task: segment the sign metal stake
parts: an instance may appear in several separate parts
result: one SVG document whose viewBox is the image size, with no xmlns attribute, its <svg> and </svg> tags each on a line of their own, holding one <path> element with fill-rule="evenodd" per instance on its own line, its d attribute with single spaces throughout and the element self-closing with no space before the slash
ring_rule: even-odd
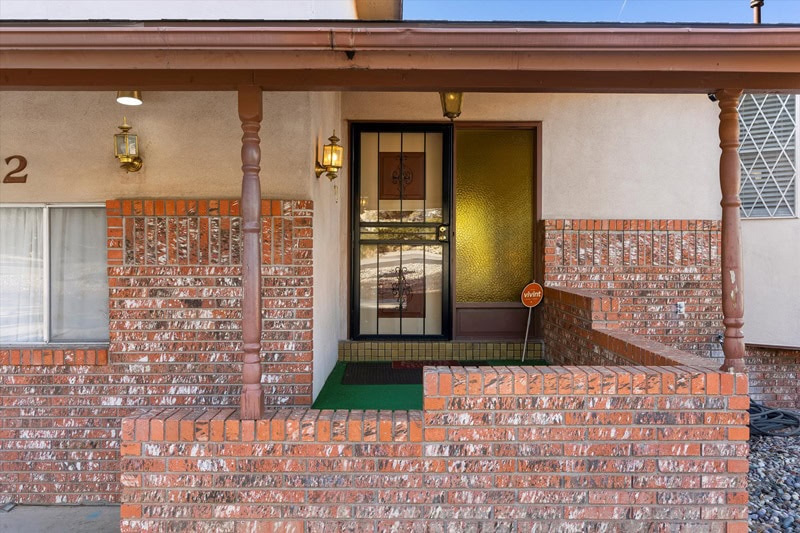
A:
<svg viewBox="0 0 800 533">
<path fill-rule="evenodd" d="M 529 307 L 525 337 L 523 348 L 522 357 L 521 361 L 524 363 L 528 344 L 529 334 L 532 312 L 533 308 Z"/>
</svg>

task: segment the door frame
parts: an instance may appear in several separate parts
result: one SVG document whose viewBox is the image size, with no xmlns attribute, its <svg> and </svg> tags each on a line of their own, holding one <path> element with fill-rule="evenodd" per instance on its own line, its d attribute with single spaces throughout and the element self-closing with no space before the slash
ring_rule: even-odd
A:
<svg viewBox="0 0 800 533">
<path fill-rule="evenodd" d="M 455 193 L 457 174 L 456 164 L 458 147 L 455 141 L 455 132 L 459 130 L 523 130 L 532 131 L 534 136 L 532 149 L 534 159 L 532 193 L 532 265 L 534 279 L 544 286 L 544 255 L 543 251 L 544 237 L 544 230 L 542 220 L 542 135 L 543 125 L 541 121 L 455 121 L 453 152 L 453 177 L 451 207 L 453 215 L 451 245 L 453 249 L 450 257 L 451 285 L 450 290 L 452 297 L 451 317 L 455 320 L 457 310 L 456 297 L 456 258 L 455 247 L 458 236 L 455 224 L 455 213 L 457 198 Z M 541 314 L 534 310 L 531 337 L 537 337 L 542 335 Z M 474 307 L 511 308 L 516 308 L 516 305 L 510 303 L 506 305 L 485 304 Z M 453 338 L 468 340 L 472 337 L 458 335 L 454 323 L 452 327 Z"/>
<path fill-rule="evenodd" d="M 349 338 L 355 340 L 402 340 L 406 341 L 423 340 L 452 340 L 453 281 L 452 262 L 453 253 L 449 252 L 453 244 L 453 218 L 454 140 L 455 136 L 453 124 L 448 122 L 411 122 L 351 121 L 349 125 L 349 147 L 350 189 L 348 209 L 349 221 L 349 245 L 348 259 L 349 263 L 348 288 L 349 307 L 348 326 Z M 432 132 L 442 133 L 442 220 L 441 225 L 447 225 L 449 234 L 442 267 L 448 269 L 447 276 L 442 285 L 442 326 L 440 335 L 364 335 L 359 333 L 360 319 L 360 279 L 359 242 L 358 238 L 360 231 L 360 169 L 361 151 L 360 134 L 374 132 L 405 133 Z"/>
</svg>

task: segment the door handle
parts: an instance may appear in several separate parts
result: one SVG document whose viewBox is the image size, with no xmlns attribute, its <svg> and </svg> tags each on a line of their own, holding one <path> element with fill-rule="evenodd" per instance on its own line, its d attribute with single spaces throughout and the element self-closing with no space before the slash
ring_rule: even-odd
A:
<svg viewBox="0 0 800 533">
<path fill-rule="evenodd" d="M 442 225 L 437 228 L 437 238 L 440 242 L 444 242 L 448 241 L 449 237 L 449 227 L 445 225 Z"/>
</svg>

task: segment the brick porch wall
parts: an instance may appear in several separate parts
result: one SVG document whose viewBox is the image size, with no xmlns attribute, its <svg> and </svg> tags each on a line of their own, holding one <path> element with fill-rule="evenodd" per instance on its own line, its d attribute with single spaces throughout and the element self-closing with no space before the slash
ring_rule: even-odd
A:
<svg viewBox="0 0 800 533">
<path fill-rule="evenodd" d="M 683 366 L 708 371 L 716 371 L 720 365 L 714 360 L 679 350 L 623 329 L 625 323 L 620 318 L 620 303 L 619 298 L 601 295 L 588 290 L 555 288 L 547 286 L 542 310 L 546 360 L 553 364 L 566 365 L 637 365 L 653 367 L 672 366 Z"/>
<path fill-rule="evenodd" d="M 722 333 L 720 261 L 720 223 L 716 221 L 690 220 L 545 220 L 540 223 L 544 244 L 545 285 L 552 288 L 565 288 L 578 296 L 569 301 L 546 295 L 545 305 L 550 331 L 544 330 L 548 354 L 555 355 L 549 359 L 562 363 L 578 364 L 590 354 L 592 358 L 603 353 L 597 339 L 606 339 L 610 328 L 615 330 L 612 336 L 628 338 L 629 333 L 638 334 L 640 344 L 645 337 L 675 348 L 715 359 L 701 364 L 712 368 L 721 364 L 722 351 L 715 335 Z M 800 349 L 748 346 L 746 361 L 753 400 L 773 407 L 800 408 Z M 603 309 L 578 308 L 570 304 L 579 300 L 579 296 L 592 299 Z M 686 303 L 686 313 L 680 315 L 675 312 L 675 304 L 678 300 Z M 674 350 L 669 357 L 681 357 Z M 590 326 L 588 320 L 592 315 L 594 320 Z M 613 359 L 603 359 L 614 365 Z"/>
<path fill-rule="evenodd" d="M 544 260 L 544 286 L 591 290 L 616 297 L 619 303 L 618 317 L 622 328 L 679 349 L 706 356 L 721 357 L 721 350 L 715 336 L 722 332 L 720 260 L 720 222 L 707 220 L 545 220 L 540 222 L 539 230 L 543 240 Z M 676 313 L 675 303 L 685 302 L 685 314 Z"/>
<path fill-rule="evenodd" d="M 745 374 L 719 373 L 708 360 L 616 329 L 614 299 L 574 290 L 546 288 L 545 322 L 559 316 L 561 326 L 574 335 L 552 357 L 568 358 L 572 352 L 582 353 L 580 363 L 603 366 L 505 367 L 426 367 L 423 411 L 330 411 L 291 409 L 270 410 L 263 421 L 239 421 L 235 409 L 144 411 L 123 421 L 123 489 L 122 530 L 263 531 L 305 531 L 468 530 L 474 528 L 520 531 L 559 527 L 569 530 L 670 529 L 698 531 L 747 531 L 748 380 Z"/>
<path fill-rule="evenodd" d="M 119 494 L 119 420 L 138 407 L 164 408 L 155 417 L 171 417 L 182 428 L 209 418 L 198 407 L 218 408 L 238 405 L 239 365 L 214 355 L 218 351 L 238 358 L 237 300 L 239 296 L 237 203 L 221 201 L 128 201 L 108 203 L 112 337 L 106 363 L 102 349 L 91 357 L 82 351 L 0 350 L 0 462 L 5 474 L 0 480 L 0 498 L 25 503 L 117 501 Z M 265 329 L 265 382 L 272 390 L 276 403 L 301 406 L 310 403 L 311 351 L 311 202 L 283 202 L 264 202 L 265 253 L 264 285 Z M 567 355 L 568 348 L 584 357 L 568 360 L 565 354 L 552 360 L 565 364 L 643 365 L 668 364 L 674 368 L 602 370 L 604 384 L 622 372 L 648 383 L 657 378 L 666 396 L 684 396 L 670 382 L 679 370 L 693 374 L 688 395 L 697 401 L 677 403 L 689 419 L 718 394 L 716 373 L 673 348 L 655 348 L 656 343 L 619 329 L 625 322 L 624 297 L 595 297 L 592 293 L 548 288 L 552 320 L 562 320 L 562 332 L 589 332 L 563 338 L 580 344 L 557 348 Z M 579 383 L 593 371 L 570 367 L 556 372 L 574 374 L 571 383 Z M 743 399 L 727 406 L 711 401 L 715 413 L 742 410 Z M 225 424 L 234 425 L 233 408 L 215 415 L 230 418 Z M 471 415 L 454 405 L 443 410 L 462 416 Z M 323 414 L 299 409 L 309 418 L 320 419 Z M 316 456 L 300 456 L 308 469 Z M 686 468 L 700 468 L 701 456 Z M 427 405 L 423 420 L 435 409 Z M 377 458 L 386 452 L 370 448 Z M 614 284 L 621 273 L 610 273 Z"/>
<path fill-rule="evenodd" d="M 142 407 L 238 406 L 241 374 L 240 357 L 240 243 L 238 202 L 222 200 L 128 200 L 107 202 L 110 307 L 110 348 L 53 347 L 0 348 L 0 501 L 41 504 L 119 501 L 119 451 L 121 418 Z M 312 203 L 307 201 L 263 201 L 263 238 L 263 367 L 267 401 L 274 405 L 311 405 L 312 356 Z"/>
<path fill-rule="evenodd" d="M 110 350 L 112 362 L 127 365 L 129 380 L 142 388 L 128 390 L 129 401 L 161 405 L 217 405 L 239 395 L 241 370 L 241 239 L 238 201 L 111 201 L 107 207 L 109 224 Z M 263 201 L 262 206 L 262 299 L 263 319 L 262 352 L 266 402 L 274 404 L 310 405 L 312 376 L 312 304 L 313 271 L 311 254 L 313 245 L 311 201 Z"/>
<path fill-rule="evenodd" d="M 795 409 L 800 411 L 800 348 L 779 348 L 763 346 L 749 345 L 746 348 L 746 364 L 751 384 L 750 393 L 753 400 L 771 407 Z"/>
<path fill-rule="evenodd" d="M 264 421 L 239 421 L 234 410 L 148 411 L 125 419 L 122 432 L 123 478 L 122 530 L 263 531 L 462 531 L 471 529 L 513 531 L 564 527 L 571 531 L 629 528 L 729 532 L 747 530 L 747 377 L 675 367 L 652 373 L 637 367 L 543 367 L 471 368 L 427 367 L 424 374 L 424 411 L 330 411 L 287 409 L 269 411 Z"/>
</svg>

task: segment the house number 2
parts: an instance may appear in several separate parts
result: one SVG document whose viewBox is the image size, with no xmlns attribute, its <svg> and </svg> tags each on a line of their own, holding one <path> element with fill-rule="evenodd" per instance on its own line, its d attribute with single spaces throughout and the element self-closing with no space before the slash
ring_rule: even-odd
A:
<svg viewBox="0 0 800 533">
<path fill-rule="evenodd" d="M 4 160 L 7 165 L 11 165 L 12 160 L 16 160 L 17 164 L 16 168 L 8 172 L 3 179 L 3 183 L 26 183 L 28 175 L 26 174 L 22 175 L 20 174 L 27 166 L 27 159 L 20 155 L 12 155 Z"/>
</svg>

